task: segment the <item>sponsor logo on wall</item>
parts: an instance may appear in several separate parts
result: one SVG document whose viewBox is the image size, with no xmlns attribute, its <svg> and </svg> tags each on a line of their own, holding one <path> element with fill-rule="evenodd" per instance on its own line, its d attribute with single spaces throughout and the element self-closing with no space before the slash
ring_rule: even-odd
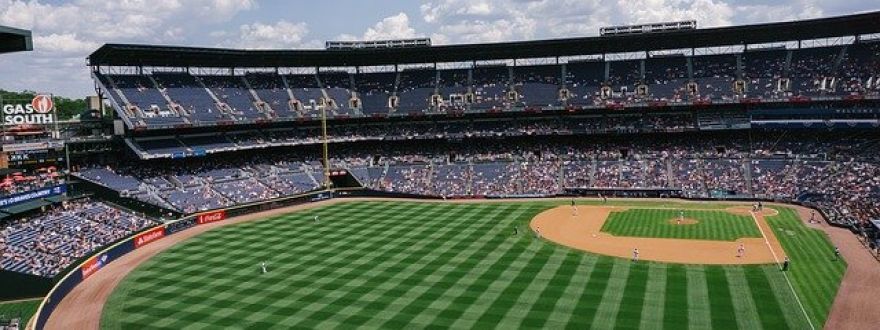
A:
<svg viewBox="0 0 880 330">
<path fill-rule="evenodd" d="M 154 228 L 148 231 L 142 233 L 136 236 L 134 240 L 134 245 L 135 249 L 139 248 L 145 245 L 149 244 L 162 238 L 165 236 L 165 228 L 160 226 L 161 227 Z"/>
<path fill-rule="evenodd" d="M 86 262 L 81 266 L 81 271 L 83 281 L 84 280 L 94 274 L 109 262 L 107 254 L 101 254 L 101 255 L 93 257 Z"/>
<path fill-rule="evenodd" d="M 220 221 L 226 219 L 226 214 L 225 210 L 216 211 L 200 214 L 197 217 L 197 223 L 200 225 Z"/>
</svg>

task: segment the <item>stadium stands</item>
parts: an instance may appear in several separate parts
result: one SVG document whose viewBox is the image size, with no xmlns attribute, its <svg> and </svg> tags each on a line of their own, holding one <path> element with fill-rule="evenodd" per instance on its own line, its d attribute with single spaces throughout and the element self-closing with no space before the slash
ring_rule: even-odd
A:
<svg viewBox="0 0 880 330">
<path fill-rule="evenodd" d="M 7 175 L 0 184 L 0 197 L 22 193 L 39 189 L 40 188 L 59 185 L 65 183 L 64 176 L 53 168 L 42 168 L 38 169 L 33 173 L 13 172 Z"/>
<path fill-rule="evenodd" d="M 238 76 L 195 76 L 185 73 L 156 72 L 142 75 L 120 75 L 96 73 L 95 77 L 110 93 L 119 114 L 140 127 L 165 128 L 177 125 L 210 125 L 220 123 L 250 123 L 256 120 L 275 120 L 318 117 L 321 106 L 329 110 L 329 116 L 338 118 L 409 115 L 420 113 L 459 111 L 480 112 L 506 110 L 623 107 L 653 106 L 671 104 L 753 102 L 803 102 L 807 100 L 842 100 L 853 97 L 880 97 L 880 76 L 876 74 L 880 44 L 875 39 L 847 45 L 792 48 L 750 48 L 742 52 L 696 55 L 677 53 L 649 56 L 644 59 L 604 60 L 600 58 L 571 60 L 564 64 L 530 65 L 479 65 L 471 68 L 437 69 L 428 67 L 372 72 L 322 71 L 317 74 L 282 74 L 260 71 Z"/>
<path fill-rule="evenodd" d="M 479 196 L 553 195 L 572 188 L 645 189 L 680 189 L 683 196 L 703 198 L 755 197 L 814 202 L 829 207 L 842 204 L 851 211 L 832 213 L 832 222 L 847 223 L 879 215 L 871 203 L 877 199 L 876 177 L 862 175 L 880 171 L 873 153 L 879 148 L 867 138 L 801 135 L 762 138 L 751 142 L 741 135 L 729 134 L 688 133 L 683 135 L 666 135 L 663 139 L 631 141 L 624 135 L 602 135 L 582 140 L 559 137 L 542 142 L 528 140 L 506 145 L 489 139 L 487 144 L 436 146 L 414 142 L 413 148 L 400 146 L 395 142 L 377 142 L 369 148 L 355 145 L 335 147 L 334 166 L 348 168 L 365 186 L 388 191 L 450 197 Z M 301 154 L 262 153 L 237 160 L 227 160 L 221 156 L 195 162 L 176 161 L 170 170 L 161 165 L 115 168 L 97 166 L 81 170 L 76 175 L 148 202 L 161 201 L 178 211 L 191 212 L 270 199 L 317 189 L 321 181 L 320 164 L 313 158 L 303 158 Z M 503 125 L 476 122 L 464 128 L 477 134 L 484 131 L 488 137 L 509 135 L 511 131 L 544 130 L 562 123 L 551 120 L 525 123 L 507 122 Z M 430 125 L 432 131 L 441 132 L 451 127 Z M 651 120 L 648 122 L 678 124 L 675 120 Z M 641 121 L 608 123 L 632 125 Z M 862 146 L 858 150 L 847 146 Z"/>
<path fill-rule="evenodd" d="M 120 210 L 108 204 L 87 199 L 82 199 L 68 202 L 36 216 L 22 218 L 0 225 L 0 268 L 13 271 L 46 277 L 52 277 L 78 259 L 101 247 L 155 224 L 155 222 L 129 212 Z"/>
</svg>

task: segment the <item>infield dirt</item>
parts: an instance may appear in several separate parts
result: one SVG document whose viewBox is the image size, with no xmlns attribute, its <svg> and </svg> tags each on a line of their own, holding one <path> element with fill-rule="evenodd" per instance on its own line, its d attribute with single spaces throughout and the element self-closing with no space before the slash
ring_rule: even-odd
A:
<svg viewBox="0 0 880 330">
<path fill-rule="evenodd" d="M 638 248 L 640 260 L 690 264 L 738 265 L 745 264 L 766 264 L 775 263 L 783 258 L 784 253 L 777 239 L 764 220 L 764 214 L 755 213 L 755 219 L 763 230 L 765 238 L 741 238 L 734 241 L 719 241 L 639 237 L 618 237 L 600 230 L 612 211 L 626 211 L 627 207 L 579 206 L 577 212 L 573 212 L 570 206 L 560 206 L 540 213 L 530 222 L 530 227 L 543 238 L 562 245 L 594 253 L 625 258 L 632 258 L 634 249 Z M 737 250 L 741 243 L 745 248 L 745 255 L 737 257 Z M 740 214 L 741 210 L 737 209 L 728 212 Z"/>
</svg>

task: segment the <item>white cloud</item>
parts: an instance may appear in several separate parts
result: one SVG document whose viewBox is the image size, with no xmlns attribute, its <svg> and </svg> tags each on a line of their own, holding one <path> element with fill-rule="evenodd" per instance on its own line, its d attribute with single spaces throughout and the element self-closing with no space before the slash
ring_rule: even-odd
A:
<svg viewBox="0 0 880 330">
<path fill-rule="evenodd" d="M 386 17 L 367 29 L 362 35 L 357 35 L 345 33 L 338 35 L 331 39 L 340 41 L 373 40 L 405 39 L 412 38 L 423 37 L 424 34 L 419 33 L 411 26 L 409 17 L 406 13 L 400 12 L 398 14 Z"/>
<path fill-rule="evenodd" d="M 51 49 L 54 51 L 45 55 L 54 56 L 64 56 L 68 54 L 83 54 L 94 50 L 100 46 L 98 43 L 80 39 L 75 33 L 59 34 L 53 34 L 47 35 L 38 35 L 33 38 L 34 47 L 38 49 Z"/>
<path fill-rule="evenodd" d="M 305 36 L 308 34 L 308 28 L 306 23 L 293 23 L 283 20 L 272 24 L 256 23 L 241 25 L 239 29 L 238 39 L 231 46 L 243 48 L 254 49 L 283 48 L 292 48 L 301 46 Z"/>
<path fill-rule="evenodd" d="M 731 24 L 734 12 L 730 5 L 721 1 L 713 0 L 619 0 L 617 6 L 621 13 L 624 24 L 634 24 L 670 21 L 678 21 L 694 19 L 698 21 L 699 26 L 704 27 L 726 26 Z"/>
<path fill-rule="evenodd" d="M 0 76 L 18 78 L 2 80 L 2 88 L 17 90 L 23 89 L 47 90 L 47 84 L 54 87 L 56 94 L 81 96 L 93 92 L 90 83 L 74 84 L 89 79 L 88 69 L 84 63 L 84 58 L 103 43 L 114 42 L 155 43 L 183 42 L 199 31 L 201 26 L 228 21 L 240 12 L 257 8 L 256 0 L 75 0 L 64 2 L 41 0 L 0 0 L 0 24 L 32 30 L 35 50 L 29 53 L 0 56 Z"/>
<path fill-rule="evenodd" d="M 736 15 L 745 21 L 755 23 L 761 22 L 786 21 L 801 19 L 816 18 L 823 15 L 823 11 L 820 6 L 813 1 L 807 0 L 796 0 L 789 3 L 757 4 L 752 4 L 740 5 L 736 7 Z"/>
<path fill-rule="evenodd" d="M 434 36 L 436 44 L 440 44 L 444 41 L 467 43 L 495 41 L 514 39 L 524 34 L 531 34 L 528 30 L 531 24 L 526 24 L 522 26 L 516 26 L 514 22 L 517 16 L 522 17 L 519 11 L 507 7 L 509 1 L 500 1 L 486 0 L 478 1 L 454 0 L 445 0 L 441 1 L 432 1 L 421 5 L 420 9 L 424 22 L 437 24 L 437 30 Z"/>
<path fill-rule="evenodd" d="M 411 27 L 408 15 L 402 12 L 396 15 L 387 17 L 377 23 L 372 27 L 368 28 L 363 37 L 364 40 L 375 40 L 394 39 L 413 38 L 418 36 L 414 28 Z"/>
<path fill-rule="evenodd" d="M 697 19 L 699 27 L 710 27 L 819 17 L 823 15 L 822 4 L 815 0 L 783 0 L 779 1 L 759 0 L 616 0 L 612 1 L 604 0 L 433 0 L 420 5 L 421 19 L 432 27 L 432 37 L 436 43 L 486 42 L 597 35 L 600 26 L 620 25 Z"/>
</svg>

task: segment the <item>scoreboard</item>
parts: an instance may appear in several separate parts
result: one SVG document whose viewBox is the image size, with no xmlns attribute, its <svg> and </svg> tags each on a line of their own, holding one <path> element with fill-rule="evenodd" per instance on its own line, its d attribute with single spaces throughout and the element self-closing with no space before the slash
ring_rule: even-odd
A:
<svg viewBox="0 0 880 330">
<path fill-rule="evenodd" d="M 6 153 L 8 167 L 13 167 L 51 165 L 64 163 L 65 159 L 64 153 L 53 149 L 41 149 L 37 150 L 17 151 Z"/>
<path fill-rule="evenodd" d="M 50 140 L 48 141 L 26 142 L 18 142 L 6 143 L 2 145 L 2 153 L 0 153 L 0 168 L 37 166 L 61 164 L 65 162 L 64 141 Z"/>
</svg>

